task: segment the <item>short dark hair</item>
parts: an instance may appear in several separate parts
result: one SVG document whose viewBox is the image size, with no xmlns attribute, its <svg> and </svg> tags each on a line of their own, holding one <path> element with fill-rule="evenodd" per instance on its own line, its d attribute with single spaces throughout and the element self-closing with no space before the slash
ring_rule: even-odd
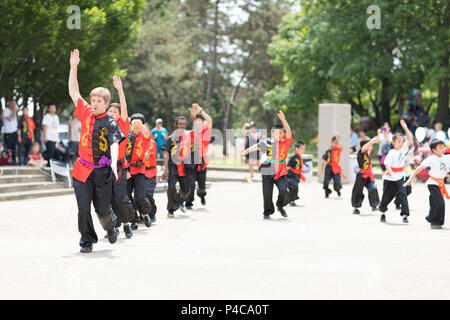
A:
<svg viewBox="0 0 450 320">
<path fill-rule="evenodd" d="M 130 123 L 135 120 L 141 120 L 142 124 L 146 123 L 145 122 L 145 116 L 140 113 L 136 113 L 134 114 L 130 117 Z"/>
<path fill-rule="evenodd" d="M 205 120 L 203 116 L 201 114 L 197 114 L 195 118 L 196 119 L 198 119 Z"/>
<path fill-rule="evenodd" d="M 300 148 L 300 147 L 305 145 L 306 144 L 302 141 L 297 141 L 294 146 L 296 147 L 294 148 Z"/>
<path fill-rule="evenodd" d="M 120 115 L 121 113 L 121 108 L 119 103 L 112 103 L 108 106 L 108 110 L 110 110 L 112 108 L 116 108 L 119 112 Z"/>
<path fill-rule="evenodd" d="M 337 141 L 337 137 L 335 136 L 333 136 L 331 140 L 331 142 Z"/>
<path fill-rule="evenodd" d="M 433 139 L 430 143 L 430 148 L 434 154 L 433 149 L 434 151 L 437 147 L 437 146 L 441 145 L 441 144 L 445 146 L 445 143 L 441 140 L 437 139 Z"/>
<path fill-rule="evenodd" d="M 284 126 L 281 124 L 275 124 L 272 129 L 273 130 L 280 129 L 284 130 Z"/>
<path fill-rule="evenodd" d="M 361 148 L 371 140 L 367 138 L 363 138 L 362 140 L 361 138 L 360 145 Z"/>
<path fill-rule="evenodd" d="M 182 120 L 186 120 L 186 117 L 184 116 L 178 116 L 175 120 L 175 125 L 177 126 L 179 121 Z"/>
</svg>

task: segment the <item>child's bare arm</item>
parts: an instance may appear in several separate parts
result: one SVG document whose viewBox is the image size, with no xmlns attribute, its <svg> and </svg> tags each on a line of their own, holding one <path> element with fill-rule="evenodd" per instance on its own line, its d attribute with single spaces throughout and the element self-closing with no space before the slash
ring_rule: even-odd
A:
<svg viewBox="0 0 450 320">
<path fill-rule="evenodd" d="M 70 63 L 70 70 L 68 84 L 69 90 L 69 94 L 71 97 L 75 105 L 77 105 L 77 102 L 80 97 L 80 96 L 77 77 L 77 68 L 80 61 L 78 48 L 76 49 L 71 52 Z"/>
<path fill-rule="evenodd" d="M 363 153 L 367 152 L 368 149 L 374 144 L 379 142 L 379 138 L 380 137 L 376 136 L 373 138 L 367 143 L 362 147 L 361 152 Z"/>
<path fill-rule="evenodd" d="M 280 110 L 278 114 L 278 116 L 283 125 L 285 130 L 286 130 L 286 138 L 289 139 L 293 136 L 292 135 L 291 129 L 285 117 L 284 113 Z"/>
<path fill-rule="evenodd" d="M 408 143 L 407 141 L 408 147 L 413 143 L 414 139 L 414 137 L 412 133 L 408 128 L 405 121 L 402 119 L 400 122 L 400 123 L 404 130 L 408 138 Z"/>
<path fill-rule="evenodd" d="M 422 165 L 420 165 L 420 166 L 416 168 L 409 178 L 404 184 L 403 186 L 405 187 L 411 184 L 414 177 L 422 171 L 425 167 Z"/>
<path fill-rule="evenodd" d="M 118 92 L 121 110 L 121 116 L 124 121 L 128 118 L 127 106 L 125 96 L 123 89 L 122 82 L 120 78 L 121 77 L 114 76 L 113 79 L 113 83 Z"/>
<path fill-rule="evenodd" d="M 251 152 L 259 150 L 258 144 L 255 144 L 253 145 L 247 149 L 242 152 L 242 155 L 246 155 Z"/>
</svg>

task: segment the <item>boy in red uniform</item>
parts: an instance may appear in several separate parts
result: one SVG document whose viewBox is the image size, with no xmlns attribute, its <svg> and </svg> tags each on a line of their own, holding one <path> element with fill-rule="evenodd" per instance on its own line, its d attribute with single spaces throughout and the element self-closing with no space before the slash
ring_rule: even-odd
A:
<svg viewBox="0 0 450 320">
<path fill-rule="evenodd" d="M 134 216 L 134 209 L 127 192 L 127 174 L 129 166 L 125 156 L 127 145 L 127 137 L 119 145 L 119 152 L 117 165 L 118 169 L 118 181 L 113 184 L 113 193 L 112 208 L 119 219 L 118 223 L 123 223 L 123 229 L 126 237 L 130 239 L 133 235 L 129 223 L 133 222 Z M 120 77 L 114 76 L 113 81 L 114 86 L 117 90 L 119 96 L 120 104 L 116 103 L 112 103 L 108 108 L 108 113 L 118 124 L 124 135 L 128 137 L 130 129 L 130 123 L 128 117 L 126 101 Z"/>
<path fill-rule="evenodd" d="M 28 156 L 35 141 L 34 137 L 34 133 L 35 125 L 33 119 L 28 116 L 28 108 L 24 106 L 23 111 L 23 115 L 19 121 L 18 126 L 18 131 L 19 153 L 19 165 L 26 165 L 28 158 Z"/>
<path fill-rule="evenodd" d="M 142 114 L 136 113 L 131 116 L 131 130 L 128 136 L 126 155 L 126 159 L 130 165 L 127 183 L 128 196 L 130 200 L 134 201 L 136 209 L 141 215 L 146 227 L 150 227 L 152 223 L 150 215 L 151 213 L 151 207 L 150 203 L 146 197 L 146 183 L 144 159 L 151 139 L 149 130 L 144 127 L 145 119 Z M 134 225 L 138 219 L 137 214 L 136 213 L 134 219 Z M 132 195 L 134 190 L 134 200 Z"/>
<path fill-rule="evenodd" d="M 283 125 L 276 124 L 272 130 L 272 138 L 264 140 L 243 151 L 242 156 L 259 149 L 266 154 L 266 160 L 260 167 L 263 179 L 262 183 L 264 203 L 264 219 L 270 219 L 270 217 L 275 211 L 272 199 L 274 183 L 279 191 L 278 199 L 276 203 L 277 209 L 283 217 L 288 217 L 283 207 L 289 203 L 288 182 L 287 176 L 288 172 L 286 165 L 286 161 L 289 149 L 293 139 L 290 127 L 286 120 L 283 112 L 279 111 L 278 116 Z"/>
<path fill-rule="evenodd" d="M 353 214 L 360 214 L 359 208 L 361 207 L 364 199 L 363 191 L 365 186 L 368 192 L 369 203 L 372 208 L 372 211 L 377 211 L 380 201 L 372 170 L 371 152 L 374 144 L 379 142 L 379 136 L 376 136 L 370 140 L 367 138 L 360 141 L 360 149 L 357 155 L 357 160 L 359 167 L 359 171 L 356 176 L 355 182 L 352 191 L 351 202 L 354 209 Z"/>
<path fill-rule="evenodd" d="M 206 158 L 208 145 L 210 144 L 212 125 L 213 125 L 211 117 L 197 104 L 193 104 L 191 111 L 191 115 L 194 125 L 194 129 L 190 132 L 191 146 L 191 160 L 193 165 L 193 169 L 190 175 L 190 192 L 186 204 L 186 209 L 192 209 L 195 191 L 195 183 L 197 180 L 198 186 L 197 195 L 200 197 L 202 205 L 206 204 L 205 195 L 206 197 L 206 179 L 207 165 L 208 163 Z"/>
<path fill-rule="evenodd" d="M 332 138 L 331 143 L 331 148 L 326 151 L 322 158 L 321 168 L 319 174 L 319 178 L 323 173 L 325 166 L 325 173 L 323 185 L 323 189 L 325 190 L 325 197 L 328 198 L 332 191 L 331 191 L 328 186 L 332 178 L 334 182 L 334 189 L 337 193 L 340 198 L 341 195 L 340 190 L 342 189 L 341 176 L 345 179 L 347 178 L 342 174 L 342 169 L 339 163 L 340 159 L 340 155 L 343 149 L 343 145 L 339 137 L 339 133 L 335 133 L 337 134 Z"/>
<path fill-rule="evenodd" d="M 150 139 L 144 160 L 145 167 L 146 187 L 146 191 L 145 195 L 149 202 L 150 202 L 151 208 L 150 218 L 152 223 L 156 222 L 156 217 L 157 207 L 154 198 L 154 192 L 156 187 L 157 181 L 157 165 L 156 167 L 157 162 L 156 158 L 157 154 L 157 147 L 156 143 L 154 139 Z M 149 132 L 150 130 L 150 125 L 147 123 L 145 123 L 145 126 Z"/>
<path fill-rule="evenodd" d="M 288 183 L 289 199 L 291 206 L 296 206 L 295 200 L 299 199 L 298 194 L 298 185 L 301 179 L 302 181 L 306 181 L 306 179 L 303 175 L 303 170 L 304 166 L 303 163 L 302 156 L 305 151 L 305 145 L 303 141 L 298 141 L 295 145 L 295 152 L 290 158 L 288 162 L 288 170 L 289 170 L 287 178 L 288 178 Z"/>
<path fill-rule="evenodd" d="M 87 103 L 81 96 L 79 92 L 77 77 L 77 68 L 80 61 L 79 52 L 76 48 L 71 52 L 69 82 L 68 80 L 69 93 L 76 106 L 75 113 L 82 123 L 79 151 L 80 156 L 75 163 L 73 170 L 73 182 L 78 208 L 78 228 L 81 235 L 80 244 L 82 253 L 91 252 L 93 243 L 97 243 L 98 239 L 91 216 L 91 201 L 93 204 L 101 225 L 107 232 L 110 244 L 116 242 L 117 236 L 114 230 L 117 218 L 114 213 L 111 206 L 113 183 L 117 178 L 117 163 L 119 144 L 125 137 L 114 119 L 109 116 L 106 111 L 110 98 L 109 89 L 99 87 L 92 90 L 90 96 L 91 105 Z"/>
</svg>

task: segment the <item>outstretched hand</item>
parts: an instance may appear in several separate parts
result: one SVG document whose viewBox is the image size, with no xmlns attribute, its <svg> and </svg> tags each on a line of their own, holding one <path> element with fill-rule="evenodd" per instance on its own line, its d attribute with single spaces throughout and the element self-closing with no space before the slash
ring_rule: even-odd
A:
<svg viewBox="0 0 450 320">
<path fill-rule="evenodd" d="M 279 110 L 278 115 L 279 118 L 281 122 L 285 121 L 285 113 L 284 115 L 283 111 Z"/>
<path fill-rule="evenodd" d="M 403 128 L 407 128 L 406 122 L 405 122 L 403 118 L 402 120 L 401 118 L 400 123 Z"/>
<path fill-rule="evenodd" d="M 122 87 L 122 83 L 121 78 L 117 76 L 113 76 L 113 83 L 114 87 L 118 90 L 120 90 L 124 87 Z"/>
<path fill-rule="evenodd" d="M 70 65 L 71 67 L 75 67 L 78 66 L 79 62 L 80 62 L 79 51 L 78 49 L 73 49 L 75 50 L 71 51 L 70 61 Z"/>
</svg>

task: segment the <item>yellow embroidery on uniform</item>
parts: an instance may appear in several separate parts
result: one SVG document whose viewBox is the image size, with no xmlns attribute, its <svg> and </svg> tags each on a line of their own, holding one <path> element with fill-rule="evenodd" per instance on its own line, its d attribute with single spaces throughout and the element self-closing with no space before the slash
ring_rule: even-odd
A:
<svg viewBox="0 0 450 320">
<path fill-rule="evenodd" d="M 300 160 L 299 159 L 295 159 L 296 161 L 296 163 L 295 170 L 299 170 L 300 168 Z"/>
<path fill-rule="evenodd" d="M 172 145 L 171 155 L 175 155 L 177 151 L 176 148 L 177 144 L 176 141 L 172 141 L 171 147 Z"/>
<path fill-rule="evenodd" d="M 101 130 L 101 132 L 99 138 L 100 139 L 99 144 L 99 149 L 103 151 L 104 152 L 106 152 L 108 148 L 108 142 L 106 138 L 106 137 L 108 134 L 108 128 L 104 127 Z"/>
<path fill-rule="evenodd" d="M 86 130 L 82 137 L 81 142 L 82 142 L 82 146 L 87 146 L 88 144 L 88 138 L 90 131 L 90 118 L 87 118 L 85 124 Z"/>
<path fill-rule="evenodd" d="M 338 153 L 334 153 L 334 162 L 337 162 L 335 163 L 339 162 Z"/>
<path fill-rule="evenodd" d="M 269 146 L 267 146 L 268 155 L 267 156 L 268 158 L 272 158 L 272 148 Z"/>
<path fill-rule="evenodd" d="M 136 155 L 139 157 L 141 157 L 142 151 L 142 140 L 140 140 L 137 144 L 136 146 L 135 144 L 136 151 Z"/>
<path fill-rule="evenodd" d="M 328 163 L 331 162 L 331 152 L 328 152 L 327 155 L 327 161 Z"/>
<path fill-rule="evenodd" d="M 23 121 L 23 127 L 22 131 L 25 133 L 27 133 L 28 129 L 27 131 L 27 122 L 25 121 Z"/>
<path fill-rule="evenodd" d="M 129 156 L 131 154 L 131 150 L 132 144 L 130 139 L 128 139 L 127 142 L 126 152 L 126 156 Z"/>
<path fill-rule="evenodd" d="M 367 155 L 364 155 L 364 159 L 363 168 L 364 170 L 368 169 L 369 165 L 369 159 Z"/>
</svg>

